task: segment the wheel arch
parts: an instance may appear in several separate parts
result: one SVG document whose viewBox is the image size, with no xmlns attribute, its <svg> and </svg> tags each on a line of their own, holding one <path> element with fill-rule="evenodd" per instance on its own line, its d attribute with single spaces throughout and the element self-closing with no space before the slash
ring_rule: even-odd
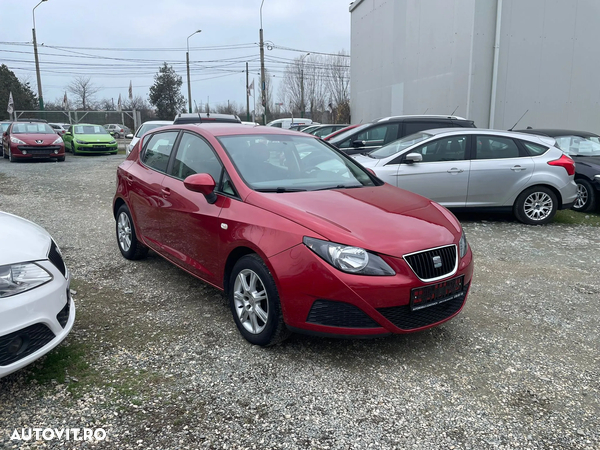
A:
<svg viewBox="0 0 600 450">
<path fill-rule="evenodd" d="M 226 261 L 224 269 L 223 278 L 223 287 L 225 296 L 227 296 L 230 282 L 230 278 L 233 268 L 238 260 L 244 256 L 251 254 L 255 254 L 260 257 L 264 260 L 263 256 L 259 254 L 253 249 L 247 246 L 240 246 L 233 249 L 229 254 Z"/>
<path fill-rule="evenodd" d="M 562 209 L 563 201 L 562 196 L 559 190 L 553 186 L 549 184 L 541 183 L 538 183 L 528 186 L 520 191 L 516 197 L 513 203 L 513 207 L 515 207 L 519 198 L 523 192 L 532 188 L 541 187 L 547 188 L 553 192 L 556 197 L 559 204 L 557 206 L 557 210 Z"/>
</svg>

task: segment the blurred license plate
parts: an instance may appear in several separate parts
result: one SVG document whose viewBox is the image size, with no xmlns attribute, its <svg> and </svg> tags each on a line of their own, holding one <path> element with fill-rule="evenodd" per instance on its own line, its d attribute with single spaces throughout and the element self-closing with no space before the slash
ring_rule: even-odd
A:
<svg viewBox="0 0 600 450">
<path fill-rule="evenodd" d="M 460 277 L 435 284 L 412 289 L 411 294 L 410 307 L 412 311 L 418 310 L 452 300 L 463 295 L 463 288 L 464 276 L 460 276 Z"/>
</svg>

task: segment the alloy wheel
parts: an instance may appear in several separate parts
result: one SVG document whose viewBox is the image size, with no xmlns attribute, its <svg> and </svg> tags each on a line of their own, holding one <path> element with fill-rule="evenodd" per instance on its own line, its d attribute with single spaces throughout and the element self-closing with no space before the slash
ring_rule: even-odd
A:
<svg viewBox="0 0 600 450">
<path fill-rule="evenodd" d="M 547 218 L 553 212 L 553 200 L 546 192 L 532 192 L 525 200 L 523 208 L 525 214 L 531 221 L 541 221 Z"/>
<path fill-rule="evenodd" d="M 585 186 L 579 183 L 577 183 L 577 197 L 574 205 L 573 208 L 579 210 L 583 208 L 586 204 L 588 201 L 589 194 L 588 191 Z"/>
<path fill-rule="evenodd" d="M 257 334 L 261 333 L 267 325 L 269 314 L 269 308 L 267 292 L 259 276 L 253 271 L 249 269 L 244 269 L 237 275 L 234 285 L 234 301 L 235 311 L 239 320 L 244 328 L 250 333 Z"/>
<path fill-rule="evenodd" d="M 121 247 L 125 252 L 129 251 L 132 241 L 132 232 L 131 223 L 128 216 L 125 212 L 121 212 L 118 218 L 118 240 Z"/>
</svg>

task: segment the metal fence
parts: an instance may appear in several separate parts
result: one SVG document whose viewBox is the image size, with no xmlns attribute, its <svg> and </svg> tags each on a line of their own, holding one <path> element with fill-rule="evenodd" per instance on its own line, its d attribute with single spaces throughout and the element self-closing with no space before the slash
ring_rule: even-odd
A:
<svg viewBox="0 0 600 450">
<path fill-rule="evenodd" d="M 45 111 L 34 110 L 28 111 L 24 110 L 22 111 L 15 111 L 15 120 L 34 119 L 43 119 L 50 123 L 65 123 L 69 124 L 86 123 L 102 125 L 109 124 L 121 124 L 127 126 L 134 132 L 141 123 L 141 116 L 140 111 L 76 111 L 53 111 L 43 110 Z"/>
</svg>

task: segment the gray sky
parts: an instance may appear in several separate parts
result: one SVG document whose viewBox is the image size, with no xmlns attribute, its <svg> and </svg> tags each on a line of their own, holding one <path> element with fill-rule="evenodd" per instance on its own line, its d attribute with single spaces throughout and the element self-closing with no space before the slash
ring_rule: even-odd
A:
<svg viewBox="0 0 600 450">
<path fill-rule="evenodd" d="M 141 1 L 48 0 L 34 10 L 44 101 L 61 101 L 67 85 L 76 75 L 89 76 L 94 84 L 103 89 L 95 95 L 95 99 L 113 98 L 116 104 L 119 94 L 126 100 L 131 80 L 134 94 L 146 97 L 154 75 L 165 60 L 174 67 L 183 80 L 182 92 L 187 99 L 187 80 L 185 72 L 185 56 L 187 37 L 199 28 L 202 32 L 189 38 L 191 69 L 192 97 L 199 105 L 209 98 L 211 106 L 231 100 L 245 107 L 245 61 L 250 63 L 250 81 L 254 77 L 258 86 L 260 65 L 258 41 L 259 37 L 261 0 L 227 0 L 209 1 L 199 0 Z M 275 77 L 275 95 L 286 63 L 306 52 L 336 53 L 342 50 L 350 52 L 350 25 L 349 0 L 264 0 L 262 15 L 265 42 L 273 43 L 273 50 L 265 50 L 266 67 Z M 32 42 L 33 10 L 40 0 L 2 0 L 0 28 L 0 63 L 6 64 L 21 80 L 28 81 L 37 94 Z"/>
</svg>

